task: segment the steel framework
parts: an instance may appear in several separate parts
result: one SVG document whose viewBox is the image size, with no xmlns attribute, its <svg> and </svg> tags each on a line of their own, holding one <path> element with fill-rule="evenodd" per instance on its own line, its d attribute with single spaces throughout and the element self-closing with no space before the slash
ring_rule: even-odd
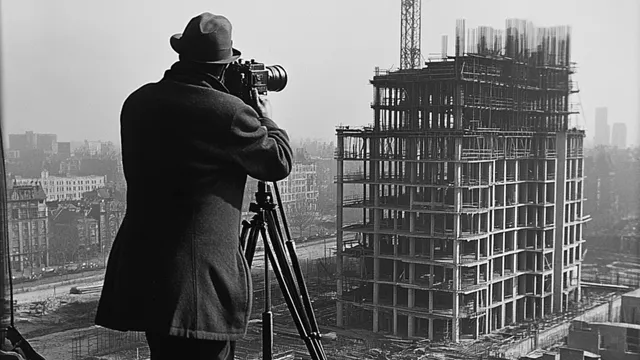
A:
<svg viewBox="0 0 640 360">
<path fill-rule="evenodd" d="M 374 73 L 373 125 L 358 129 L 346 127 L 337 128 L 337 308 L 336 325 L 354 327 L 400 336 L 452 340 L 474 339 L 516 323 L 540 319 L 569 309 L 581 300 L 580 279 L 584 249 L 583 225 L 590 219 L 584 212 L 583 131 L 570 126 L 570 117 L 576 113 L 571 104 L 573 64 L 569 54 L 570 34 L 567 27 L 537 28 L 525 21 L 507 20 L 506 31 L 486 28 L 466 29 L 464 21 L 457 22 L 456 56 L 429 62 L 419 69 Z"/>
<path fill-rule="evenodd" d="M 421 40 L 421 0 L 402 0 L 401 9 L 401 48 L 400 69 L 415 69 L 420 68 L 421 58 L 420 44 Z"/>
</svg>

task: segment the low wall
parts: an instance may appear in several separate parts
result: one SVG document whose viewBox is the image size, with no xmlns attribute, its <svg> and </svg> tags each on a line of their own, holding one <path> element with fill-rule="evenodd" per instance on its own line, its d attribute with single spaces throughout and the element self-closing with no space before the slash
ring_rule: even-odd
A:
<svg viewBox="0 0 640 360">
<path fill-rule="evenodd" d="M 617 296 L 608 302 L 597 306 L 586 311 L 581 315 L 535 334 L 530 337 L 510 345 L 505 346 L 501 351 L 507 359 L 517 359 L 538 348 L 546 348 L 564 340 L 565 337 L 568 336 L 571 320 L 579 320 L 587 322 L 618 322 L 620 318 L 621 296 Z"/>
</svg>

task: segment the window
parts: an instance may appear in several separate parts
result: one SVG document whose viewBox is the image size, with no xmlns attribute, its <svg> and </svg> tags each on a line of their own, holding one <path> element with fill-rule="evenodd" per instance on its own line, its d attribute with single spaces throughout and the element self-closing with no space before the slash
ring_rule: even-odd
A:
<svg viewBox="0 0 640 360">
<path fill-rule="evenodd" d="M 632 353 L 640 353 L 640 329 L 634 328 L 627 328 L 626 351 Z"/>
</svg>

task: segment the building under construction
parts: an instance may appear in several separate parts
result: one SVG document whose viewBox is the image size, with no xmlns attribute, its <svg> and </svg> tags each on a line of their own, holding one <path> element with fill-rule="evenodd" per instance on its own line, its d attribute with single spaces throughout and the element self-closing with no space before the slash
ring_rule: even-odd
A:
<svg viewBox="0 0 640 360">
<path fill-rule="evenodd" d="M 580 276 L 584 244 L 582 229 L 587 218 L 583 213 L 583 130 L 572 129 L 570 95 L 577 91 L 570 78 L 576 68 L 570 60 L 570 29 L 566 27 L 538 28 L 523 20 L 507 20 L 505 31 L 486 27 L 466 30 L 464 20 L 457 21 L 454 56 L 447 56 L 445 37 L 441 56 L 416 68 L 382 72 L 377 69 L 374 77 L 373 124 L 364 128 L 340 127 L 337 131 L 338 271 L 337 304 L 337 325 L 402 336 L 452 340 L 471 339 L 514 323 L 537 319 L 565 310 L 580 299 Z M 362 212 L 358 223 L 344 223 L 344 212 Z"/>
</svg>

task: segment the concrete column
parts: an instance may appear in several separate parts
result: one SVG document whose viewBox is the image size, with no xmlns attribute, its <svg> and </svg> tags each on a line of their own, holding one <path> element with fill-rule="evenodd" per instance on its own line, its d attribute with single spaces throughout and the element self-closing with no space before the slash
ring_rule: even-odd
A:
<svg viewBox="0 0 640 360">
<path fill-rule="evenodd" d="M 407 329 L 408 337 L 412 337 L 414 336 L 415 328 L 414 330 L 415 324 L 415 317 L 410 315 L 408 317 L 408 327 Z M 408 289 L 408 308 L 410 309 L 414 307 L 415 303 L 415 289 Z"/>
<path fill-rule="evenodd" d="M 428 320 L 428 338 L 429 340 L 433 340 L 434 339 L 433 328 L 433 323 L 434 319 L 430 318 Z"/>
<path fill-rule="evenodd" d="M 415 317 L 410 315 L 408 316 L 407 331 L 407 335 L 409 338 L 414 337 L 415 329 Z"/>
<path fill-rule="evenodd" d="M 480 297 L 481 292 L 477 291 L 475 294 L 475 304 L 476 310 L 475 308 L 476 314 L 480 309 Z M 476 340 L 479 336 L 479 329 L 480 324 L 479 317 L 477 317 L 475 322 L 474 337 Z"/>
<path fill-rule="evenodd" d="M 567 136 L 566 132 L 562 131 L 557 133 L 556 138 L 556 181 L 555 179 L 556 196 L 554 210 L 555 208 L 555 224 L 554 228 L 555 236 L 554 241 L 553 290 L 554 294 L 553 309 L 554 312 L 561 312 L 566 306 L 562 298 L 562 275 L 564 266 L 563 263 L 563 248 L 565 204 L 565 187 L 566 177 L 565 173 L 566 163 L 566 142 Z"/>
<path fill-rule="evenodd" d="M 460 253 L 460 224 L 460 213 L 462 209 L 462 190 L 460 187 L 462 180 L 462 164 L 457 161 L 454 165 L 454 207 L 455 211 L 454 218 L 454 222 L 453 259 L 453 303 L 452 342 L 458 342 L 460 333 L 459 327 L 460 285 L 461 280 Z M 460 161 L 462 150 L 462 138 L 455 138 L 455 159 Z"/>
<path fill-rule="evenodd" d="M 336 303 L 336 325 L 340 327 L 344 326 L 343 319 L 343 305 L 342 301 L 343 291 L 343 257 L 342 253 L 343 247 L 343 233 L 342 229 L 343 225 L 343 211 L 342 204 L 344 183 L 343 185 L 344 163 L 342 157 L 344 153 L 344 138 L 342 135 L 338 135 L 337 142 L 337 150 L 338 154 L 337 165 L 337 192 L 336 196 L 337 200 L 336 221 L 336 249 L 337 297 L 338 301 Z"/>
<path fill-rule="evenodd" d="M 393 321 L 392 319 L 393 327 L 393 334 L 396 335 L 398 334 L 398 313 L 397 309 L 393 309 Z M 394 293 L 394 299 L 395 297 L 395 291 Z"/>
<path fill-rule="evenodd" d="M 581 300 L 581 294 L 582 296 L 581 290 L 581 286 L 582 262 L 582 256 L 581 254 L 581 259 L 579 263 L 578 262 L 576 266 L 577 276 L 577 280 L 576 297 L 575 301 L 578 302 Z M 576 251 L 578 251 L 578 248 L 576 248 Z"/>
<path fill-rule="evenodd" d="M 372 330 L 375 334 L 376 333 L 379 331 L 379 310 L 377 306 L 373 308 L 373 326 Z M 374 287 L 374 294 L 375 292 L 375 285 Z M 375 298 L 375 293 L 374 295 L 374 300 Z"/>
<path fill-rule="evenodd" d="M 432 260 L 433 260 L 435 255 L 434 244 L 433 239 L 430 239 L 429 241 L 429 245 L 430 257 L 428 257 Z M 433 222 L 432 224 L 432 232 L 433 230 Z M 433 274 L 433 269 L 432 272 Z"/>
</svg>

